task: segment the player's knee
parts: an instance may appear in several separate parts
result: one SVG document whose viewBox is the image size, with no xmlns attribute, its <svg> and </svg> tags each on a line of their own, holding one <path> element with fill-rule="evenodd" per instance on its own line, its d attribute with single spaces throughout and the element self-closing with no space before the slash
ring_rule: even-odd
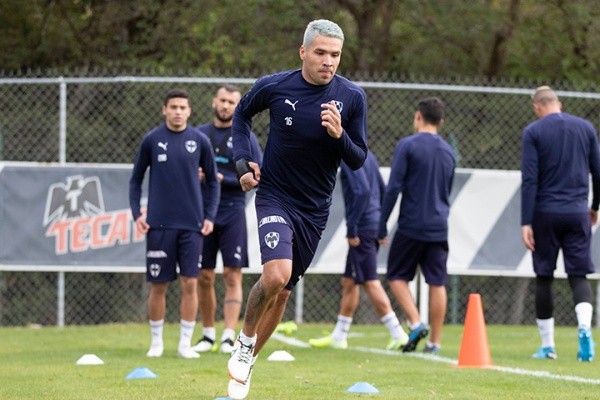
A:
<svg viewBox="0 0 600 400">
<path fill-rule="evenodd" d="M 206 270 L 202 271 L 198 279 L 198 285 L 202 288 L 204 289 L 212 287 L 214 284 L 215 276 L 214 271 L 213 271 Z"/>
<path fill-rule="evenodd" d="M 242 276 L 241 269 L 239 268 L 228 268 L 224 270 L 224 272 L 223 277 L 225 286 L 230 287 L 230 288 L 235 287 L 241 286 L 242 280 Z"/>
<path fill-rule="evenodd" d="M 288 281 L 289 281 L 289 277 L 287 277 L 283 274 L 278 273 L 264 274 L 264 272 L 262 276 L 261 274 L 260 282 L 263 289 L 267 294 L 277 294 L 281 292 L 285 287 Z"/>
</svg>

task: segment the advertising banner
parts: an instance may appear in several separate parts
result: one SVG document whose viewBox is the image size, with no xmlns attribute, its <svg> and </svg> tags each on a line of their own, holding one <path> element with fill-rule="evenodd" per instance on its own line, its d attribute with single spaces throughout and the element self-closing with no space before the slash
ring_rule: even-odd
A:
<svg viewBox="0 0 600 400">
<path fill-rule="evenodd" d="M 71 270 L 86 266 L 105 267 L 136 267 L 134 270 L 143 270 L 144 263 L 145 237 L 136 234 L 128 200 L 128 184 L 131 173 L 131 166 L 34 164 L 5 163 L 0 165 L 0 264 L 18 269 L 36 268 L 35 266 Z"/>
<path fill-rule="evenodd" d="M 41 270 L 107 272 L 145 272 L 145 237 L 136 233 L 128 203 L 128 186 L 132 165 L 0 163 L 0 270 Z M 520 173 L 515 171 L 477 170 L 457 169 L 451 200 L 452 204 L 449 222 L 449 272 L 455 274 L 522 276 L 532 276 L 531 256 L 521 242 L 520 214 Z M 344 270 L 347 247 L 343 199 L 339 183 L 334 190 L 330 217 L 309 273 L 340 273 Z M 248 272 L 261 272 L 257 224 L 252 192 L 246 207 L 248 227 L 250 266 Z M 380 272 L 385 272 L 389 248 L 381 247 L 377 265 Z M 592 246 L 595 265 L 600 265 L 600 256 L 597 251 L 600 238 L 594 233 Z M 388 222 L 388 230 L 392 236 L 399 209 L 398 203 Z M 564 275 L 563 260 L 559 258 L 557 276 Z M 389 178 L 389 168 L 381 168 L 384 179 Z M 142 203 L 146 201 L 144 188 Z"/>
</svg>

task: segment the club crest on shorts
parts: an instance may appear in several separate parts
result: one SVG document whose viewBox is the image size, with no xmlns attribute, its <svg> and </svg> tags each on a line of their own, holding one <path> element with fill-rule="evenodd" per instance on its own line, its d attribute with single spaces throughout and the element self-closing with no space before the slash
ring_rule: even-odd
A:
<svg viewBox="0 0 600 400">
<path fill-rule="evenodd" d="M 152 263 L 154 264 L 150 264 L 149 269 L 150 275 L 155 278 L 159 276 L 161 269 L 161 268 L 160 264 Z"/>
<path fill-rule="evenodd" d="M 189 140 L 185 142 L 185 146 L 186 148 L 189 153 L 194 153 L 197 147 L 197 145 L 196 141 L 193 140 Z"/>
<path fill-rule="evenodd" d="M 269 248 L 273 249 L 278 245 L 279 241 L 279 233 L 277 232 L 271 231 L 265 235 L 264 240 L 266 244 Z"/>
</svg>

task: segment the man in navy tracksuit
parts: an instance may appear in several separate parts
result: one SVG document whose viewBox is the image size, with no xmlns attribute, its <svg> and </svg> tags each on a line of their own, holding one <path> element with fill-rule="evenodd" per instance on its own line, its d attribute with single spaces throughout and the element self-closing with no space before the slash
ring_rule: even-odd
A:
<svg viewBox="0 0 600 400">
<path fill-rule="evenodd" d="M 409 289 L 408 283 L 413 279 L 419 265 L 429 287 L 429 304 L 431 328 L 431 337 L 423 351 L 437 353 L 441 348 L 441 333 L 446 312 L 447 300 L 446 288 L 447 280 L 448 234 L 449 198 L 454 176 L 455 162 L 453 151 L 446 141 L 438 135 L 438 128 L 443 124 L 444 104 L 438 97 L 428 97 L 419 102 L 413 120 L 413 125 L 416 133 L 399 141 L 393 157 L 390 175 L 383 201 L 379 229 L 379 238 L 386 241 L 387 233 L 386 224 L 399 194 L 402 193 L 397 229 L 390 247 L 387 276 L 390 287 L 397 301 L 407 317 L 410 329 L 408 342 L 402 349 L 406 352 L 414 351 L 419 341 L 428 334 L 429 326 L 423 322 Z"/>
<path fill-rule="evenodd" d="M 355 312 L 359 303 L 359 286 L 363 287 L 382 322 L 390 332 L 390 340 L 385 349 L 398 350 L 408 342 L 408 338 L 392 308 L 391 303 L 379 279 L 377 271 L 377 254 L 379 246 L 377 234 L 382 200 L 385 187 L 376 156 L 369 151 L 363 167 L 354 171 L 343 162 L 341 166 L 340 177 L 344 200 L 347 231 L 348 251 L 345 270 L 341 279 L 342 295 L 337 322 L 332 333 L 324 337 L 309 340 L 310 345 L 317 348 L 330 347 L 341 349 L 347 348 L 347 338 Z"/>
<path fill-rule="evenodd" d="M 228 364 L 231 379 L 227 388 L 231 398 L 245 398 L 248 393 L 252 368 L 258 354 L 280 321 L 292 289 L 303 275 L 312 260 L 327 220 L 338 168 L 342 159 L 352 169 L 360 168 L 366 157 L 366 99 L 364 91 L 348 80 L 336 74 L 341 55 L 344 37 L 339 25 L 327 20 L 316 20 L 308 24 L 299 53 L 302 63 L 302 69 L 282 72 L 260 78 L 242 99 L 235 112 L 233 122 L 233 142 L 236 165 L 242 188 L 246 191 L 258 186 L 255 202 L 257 215 L 263 272 L 248 296 L 243 326 Z M 252 117 L 265 109 L 270 109 L 270 129 L 261 169 L 252 158 L 249 139 Z"/>
<path fill-rule="evenodd" d="M 579 349 L 577 356 L 580 361 L 592 361 L 594 356 L 594 344 L 591 331 L 593 297 L 591 287 L 586 275 L 595 272 L 590 253 L 591 239 L 591 226 L 597 222 L 597 212 L 600 201 L 600 154 L 596 130 L 589 121 L 560 111 L 562 106 L 555 92 L 549 86 L 542 86 L 536 90 L 533 96 L 533 111 L 539 119 L 526 127 L 523 134 L 522 159 L 522 238 L 525 245 L 532 253 L 534 271 L 536 275 L 535 303 L 536 319 L 541 339 L 541 347 L 532 357 L 540 359 L 557 359 L 554 336 L 553 301 L 551 287 L 558 254 L 562 248 L 565 269 L 572 292 L 578 324 Z M 588 202 L 590 172 L 592 179 L 593 198 L 590 206 Z"/>
<path fill-rule="evenodd" d="M 160 357 L 164 351 L 162 332 L 164 323 L 166 294 L 169 282 L 178 279 L 176 268 L 178 264 L 181 292 L 181 307 L 180 340 L 177 353 L 183 358 L 198 358 L 199 354 L 192 350 L 191 343 L 198 308 L 197 279 L 201 267 L 203 235 L 207 235 L 212 231 L 220 191 L 215 162 L 210 143 L 204 134 L 186 124 L 191 112 L 188 94 L 181 89 L 173 89 L 167 92 L 162 109 L 166 122 L 144 135 L 136 156 L 130 181 L 129 193 L 130 203 L 137 230 L 146 235 L 147 251 L 146 255 L 147 279 L 151 284 L 148 303 L 152 341 L 147 357 Z M 150 168 L 147 211 L 141 209 L 142 182 L 148 167 Z M 208 189 L 204 201 L 197 169 L 202 167 Z"/>
<path fill-rule="evenodd" d="M 202 318 L 203 336 L 193 348 L 195 351 L 202 352 L 219 349 L 222 353 L 232 353 L 235 336 L 235 329 L 239 319 L 242 303 L 242 268 L 248 267 L 248 255 L 247 230 L 245 209 L 246 203 L 246 194 L 240 186 L 236 173 L 231 132 L 233 113 L 241 97 L 240 91 L 235 85 L 225 84 L 218 88 L 212 100 L 212 106 L 214 114 L 213 121 L 197 127 L 208 136 L 214 152 L 218 170 L 217 174 L 221 187 L 221 195 L 213 232 L 204 239 L 202 268 L 199 280 L 199 310 Z M 215 272 L 217 254 L 220 250 L 223 262 L 223 277 L 225 289 L 223 305 L 224 327 L 219 344 L 216 343 L 215 315 L 216 311 Z M 251 132 L 250 139 L 252 158 L 260 163 L 263 157 L 256 136 Z"/>
</svg>

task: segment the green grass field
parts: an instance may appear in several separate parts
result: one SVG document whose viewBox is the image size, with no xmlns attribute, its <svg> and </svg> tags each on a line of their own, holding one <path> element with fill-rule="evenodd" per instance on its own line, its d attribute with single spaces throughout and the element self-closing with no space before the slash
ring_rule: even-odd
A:
<svg viewBox="0 0 600 400">
<path fill-rule="evenodd" d="M 388 339 L 384 326 L 358 325 L 352 327 L 349 350 L 313 349 L 271 338 L 255 366 L 249 399 L 491 399 L 600 399 L 600 362 L 580 363 L 576 360 L 577 343 L 575 327 L 558 327 L 555 334 L 559 360 L 536 360 L 529 358 L 540 343 L 535 326 L 486 326 L 494 368 L 459 368 L 455 365 L 460 349 L 463 326 L 449 326 L 445 327 L 443 349 L 440 357 L 425 358 L 421 353 L 406 354 L 383 351 Z M 165 353 L 161 359 L 149 359 L 144 356 L 149 342 L 149 328 L 143 324 L 120 324 L 116 325 L 32 328 L 0 328 L 0 399 L 213 399 L 226 396 L 227 374 L 226 369 L 227 355 L 205 352 L 199 360 L 180 360 L 176 353 L 179 331 L 178 325 L 166 325 L 165 330 Z M 331 329 L 332 325 L 305 324 L 300 326 L 293 338 L 303 342 Z M 373 395 L 346 393 L 347 389 L 357 382 L 368 382 L 381 392 Z M 146 367 L 159 376 L 155 379 L 125 379 L 127 374 L 138 367 Z M 275 350 L 285 350 L 296 358 L 291 362 L 267 361 L 267 357 Z M 76 365 L 76 361 L 84 354 L 95 354 L 104 361 L 104 365 Z M 600 339 L 600 332 L 596 330 L 594 336 Z"/>
</svg>

